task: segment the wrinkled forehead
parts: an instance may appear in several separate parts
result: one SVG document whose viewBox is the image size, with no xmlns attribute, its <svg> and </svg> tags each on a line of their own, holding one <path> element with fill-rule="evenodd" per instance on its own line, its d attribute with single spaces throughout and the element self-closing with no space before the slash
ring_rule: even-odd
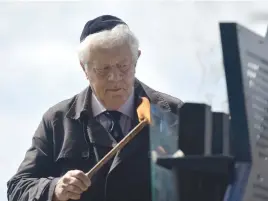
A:
<svg viewBox="0 0 268 201">
<path fill-rule="evenodd" d="M 90 49 L 89 55 L 89 59 L 90 63 L 101 64 L 106 64 L 125 63 L 131 63 L 133 60 L 133 54 L 129 45 L 119 45 L 112 47 L 108 47 L 96 46 Z"/>
</svg>

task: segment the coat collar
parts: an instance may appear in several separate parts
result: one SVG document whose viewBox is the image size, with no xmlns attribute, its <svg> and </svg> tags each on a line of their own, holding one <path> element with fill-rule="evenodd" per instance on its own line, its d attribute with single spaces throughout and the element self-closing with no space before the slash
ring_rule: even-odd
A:
<svg viewBox="0 0 268 201">
<path fill-rule="evenodd" d="M 89 118 L 93 118 L 93 115 L 91 105 L 92 91 L 90 86 L 89 86 L 80 93 L 78 94 L 74 97 L 74 101 L 72 101 L 70 108 L 66 115 L 66 117 L 77 120 L 81 120 L 85 115 Z M 168 103 L 162 95 L 158 92 L 152 89 L 140 81 L 136 78 L 135 81 L 134 86 L 134 90 L 135 96 L 140 97 L 147 97 L 149 100 L 151 104 L 155 104 L 166 110 L 171 111 L 170 105 Z"/>
</svg>

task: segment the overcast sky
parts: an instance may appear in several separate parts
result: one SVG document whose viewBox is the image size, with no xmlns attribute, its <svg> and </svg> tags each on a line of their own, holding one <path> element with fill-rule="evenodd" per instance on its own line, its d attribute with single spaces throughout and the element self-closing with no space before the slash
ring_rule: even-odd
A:
<svg viewBox="0 0 268 201">
<path fill-rule="evenodd" d="M 2 139 L 0 143 L 0 171 L 1 175 L 0 190 L 0 200 L 6 200 L 6 182 L 15 172 L 31 142 L 31 138 L 43 114 L 49 107 L 62 100 L 70 97 L 79 92 L 88 85 L 80 67 L 76 54 L 76 50 L 81 32 L 86 21 L 102 14 L 113 14 L 127 22 L 140 40 L 142 54 L 137 66 L 137 77 L 155 89 L 173 95 L 185 101 L 204 102 L 212 105 L 214 110 L 227 112 L 225 80 L 221 57 L 218 21 L 234 21 L 242 24 L 262 35 L 266 34 L 266 26 L 260 21 L 252 20 L 252 12 L 258 11 L 268 7 L 268 3 L 190 3 L 171 1 L 105 1 L 98 1 L 84 2 L 52 2 L 42 3 L 38 2 L 0 3 L 0 56 L 1 60 L 0 83 L 0 126 Z"/>
</svg>

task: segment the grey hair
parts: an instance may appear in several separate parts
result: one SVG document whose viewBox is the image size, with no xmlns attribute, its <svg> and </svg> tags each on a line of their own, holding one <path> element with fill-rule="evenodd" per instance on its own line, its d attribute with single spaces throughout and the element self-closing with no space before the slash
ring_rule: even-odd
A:
<svg viewBox="0 0 268 201">
<path fill-rule="evenodd" d="M 139 41 L 127 25 L 122 24 L 115 26 L 113 29 L 109 30 L 102 31 L 88 36 L 81 42 L 78 48 L 78 55 L 79 59 L 82 64 L 86 65 L 89 63 L 90 57 L 90 51 L 93 47 L 100 46 L 104 48 L 110 48 L 123 44 L 128 43 L 129 46 L 132 52 L 132 55 L 135 63 L 138 58 L 139 42 Z"/>
</svg>

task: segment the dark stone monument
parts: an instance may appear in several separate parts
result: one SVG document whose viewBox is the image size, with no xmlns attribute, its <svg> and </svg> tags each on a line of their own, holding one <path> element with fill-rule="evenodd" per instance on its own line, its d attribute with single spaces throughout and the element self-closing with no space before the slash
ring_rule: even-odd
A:
<svg viewBox="0 0 268 201">
<path fill-rule="evenodd" d="M 178 129 L 179 141 L 179 148 L 183 151 L 185 155 L 207 155 L 211 154 L 212 139 L 213 117 L 211 107 L 205 104 L 189 103 L 185 103 L 179 111 L 179 125 Z"/>
<path fill-rule="evenodd" d="M 212 113 L 210 107 L 202 104 L 186 103 L 178 111 L 178 116 L 171 115 L 156 107 L 152 107 L 152 116 L 155 123 L 150 130 L 150 137 L 152 157 L 152 191 L 153 201 L 224 201 L 263 201 L 268 200 L 268 40 L 235 23 L 220 23 L 220 32 L 229 103 L 230 117 L 222 113 Z M 179 148 L 186 152 L 184 157 L 175 158 L 173 154 Z"/>
<path fill-rule="evenodd" d="M 231 120 L 231 127 L 232 131 L 231 141 L 232 153 L 236 160 L 236 180 L 229 188 L 225 200 L 230 201 L 263 201 L 268 200 L 268 40 L 260 36 L 244 27 L 235 23 L 221 23 L 220 28 L 224 65 L 226 77 L 228 95 Z"/>
<path fill-rule="evenodd" d="M 219 154 L 220 155 L 230 155 L 230 116 L 227 114 L 220 112 L 213 112 L 213 120 L 212 139 L 212 154 L 215 155 Z"/>
<path fill-rule="evenodd" d="M 201 200 L 212 201 L 223 201 L 228 185 L 232 183 L 234 174 L 234 162 L 233 157 L 220 155 L 211 155 L 213 119 L 213 114 L 210 106 L 204 104 L 190 103 L 185 103 L 178 111 L 178 116 L 171 115 L 152 105 L 152 119 L 154 123 L 151 127 L 150 132 L 151 151 L 158 155 L 156 159 L 152 161 L 152 193 L 153 201 L 197 201 Z M 179 148 L 184 151 L 185 156 L 181 158 L 174 158 L 174 154 Z M 221 126 L 217 129 L 221 132 Z"/>
</svg>

